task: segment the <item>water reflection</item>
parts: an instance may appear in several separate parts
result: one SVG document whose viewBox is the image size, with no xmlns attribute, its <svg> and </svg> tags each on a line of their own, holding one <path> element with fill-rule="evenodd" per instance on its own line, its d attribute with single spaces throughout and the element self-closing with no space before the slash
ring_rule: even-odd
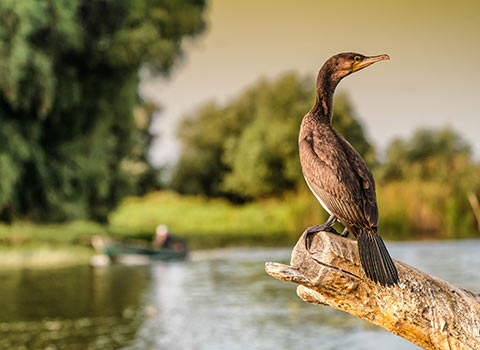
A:
<svg viewBox="0 0 480 350">
<path fill-rule="evenodd" d="M 1 272 L 2 286 L 0 290 L 0 349 L 214 349 L 285 349 L 296 348 L 335 349 L 374 349 L 405 350 L 418 348 L 402 339 L 347 314 L 324 307 L 307 304 L 295 296 L 295 285 L 278 281 L 266 275 L 263 269 L 265 261 L 288 262 L 290 249 L 233 249 L 197 253 L 188 262 L 162 263 L 149 266 L 113 266 L 101 268 L 80 267 L 50 270 L 30 270 Z M 388 243 L 393 256 L 403 261 L 473 290 L 478 290 L 480 279 L 479 241 L 437 243 Z"/>
<path fill-rule="evenodd" d="M 146 267 L 137 267 L 113 266 L 107 269 L 94 269 L 87 266 L 62 269 L 1 271 L 2 288 L 0 292 L 0 349 L 109 349 L 118 348 L 133 338 L 142 318 L 141 314 L 142 294 L 150 282 L 150 270 Z"/>
</svg>

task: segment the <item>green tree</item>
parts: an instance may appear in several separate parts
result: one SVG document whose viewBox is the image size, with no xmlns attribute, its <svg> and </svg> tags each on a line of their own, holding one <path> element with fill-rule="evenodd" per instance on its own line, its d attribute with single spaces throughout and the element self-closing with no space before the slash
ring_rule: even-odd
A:
<svg viewBox="0 0 480 350">
<path fill-rule="evenodd" d="M 466 163 L 472 163 L 470 146 L 462 137 L 450 128 L 442 129 L 419 129 L 408 139 L 402 139 L 398 138 L 392 141 L 387 150 L 386 160 L 379 169 L 379 175 L 382 180 L 386 181 L 411 179 L 432 181 L 449 182 L 456 172 L 460 172 Z"/>
<path fill-rule="evenodd" d="M 146 156 L 146 150 L 151 140 L 149 129 L 152 109 L 137 94 L 139 68 L 144 67 L 155 73 L 166 74 L 182 52 L 181 43 L 183 37 L 196 35 L 204 29 L 204 0 L 52 0 L 48 1 L 4 0 L 0 4 L 0 115 L 0 215 L 5 219 L 25 217 L 40 220 L 61 220 L 83 218 L 106 219 L 108 213 L 126 194 L 141 191 L 154 177 L 154 171 Z"/>
<path fill-rule="evenodd" d="M 273 81 L 261 80 L 223 107 L 210 103 L 200 108 L 193 114 L 184 119 L 179 128 L 179 136 L 182 146 L 182 153 L 173 178 L 172 187 L 183 193 L 194 193 L 212 196 L 227 196 L 246 199 L 280 194 L 287 190 L 296 188 L 299 183 L 303 181 L 298 156 L 298 134 L 301 120 L 311 107 L 314 100 L 313 79 L 291 73 L 282 76 Z M 341 94 L 334 102 L 334 125 L 359 151 L 367 159 L 374 162 L 375 156 L 373 148 L 366 138 L 361 125 L 355 118 L 353 110 L 346 96 Z"/>
</svg>

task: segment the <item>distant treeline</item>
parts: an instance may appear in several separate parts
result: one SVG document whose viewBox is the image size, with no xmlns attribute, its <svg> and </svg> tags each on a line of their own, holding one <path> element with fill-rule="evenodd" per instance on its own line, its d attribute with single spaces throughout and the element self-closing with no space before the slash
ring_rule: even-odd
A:
<svg viewBox="0 0 480 350">
<path fill-rule="evenodd" d="M 139 70 L 167 74 L 181 53 L 181 39 L 201 33 L 205 26 L 203 15 L 205 4 L 204 0 L 120 0 L 28 1 L 6 0 L 0 3 L 0 221 L 24 220 L 47 221 L 61 221 L 77 219 L 92 219 L 105 222 L 108 214 L 125 195 L 145 192 L 155 186 L 158 171 L 153 168 L 146 155 L 152 138 L 149 129 L 153 107 L 138 97 Z"/>
<path fill-rule="evenodd" d="M 314 100 L 314 95 L 312 79 L 291 73 L 271 82 L 262 80 L 244 92 L 225 106 L 219 106 L 213 102 L 208 103 L 201 107 L 191 116 L 187 116 L 178 128 L 178 136 L 182 144 L 181 156 L 171 183 L 172 188 L 181 193 L 188 194 L 202 194 L 208 196 L 224 196 L 235 199 L 244 200 L 258 199 L 267 196 L 278 195 L 304 184 L 299 164 L 297 140 L 300 124 L 303 117 L 310 108 Z M 335 126 L 355 147 L 365 158 L 370 166 L 374 167 L 376 163 L 375 151 L 365 136 L 362 126 L 354 116 L 354 112 L 346 96 L 340 96 L 336 99 L 333 121 Z"/>
<path fill-rule="evenodd" d="M 261 80 L 224 106 L 209 102 L 184 119 L 178 129 L 178 135 L 182 145 L 181 156 L 169 186 L 180 193 L 202 195 L 209 197 L 225 197 L 236 203 L 240 203 L 272 197 L 283 197 L 292 193 L 303 194 L 306 190 L 299 163 L 297 144 L 300 121 L 314 102 L 313 77 L 300 77 L 292 72 L 273 81 Z M 475 201 L 480 193 L 480 167 L 472 158 L 470 146 L 459 134 L 449 128 L 435 130 L 425 129 L 418 130 L 408 139 L 394 139 L 388 147 L 385 158 L 381 161 L 377 158 L 374 146 L 369 141 L 346 95 L 339 95 L 334 102 L 333 125 L 362 155 L 374 173 L 377 184 L 381 229 L 397 237 L 425 236 L 439 235 L 451 237 L 470 236 L 479 231 L 475 216 Z M 306 224 L 321 219 L 322 214 L 312 214 L 311 206 L 316 204 L 297 203 L 298 211 L 297 220 Z M 299 195 L 303 202 L 314 196 Z"/>
</svg>

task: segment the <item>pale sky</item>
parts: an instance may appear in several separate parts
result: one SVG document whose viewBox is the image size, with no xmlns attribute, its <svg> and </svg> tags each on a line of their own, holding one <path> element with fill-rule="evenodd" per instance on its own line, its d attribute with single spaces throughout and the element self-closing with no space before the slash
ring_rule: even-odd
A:
<svg viewBox="0 0 480 350">
<path fill-rule="evenodd" d="M 159 135 L 151 150 L 152 161 L 158 165 L 174 162 L 178 155 L 178 144 L 175 140 L 175 127 L 184 115 L 209 100 L 225 103 L 261 77 L 274 78 L 287 71 L 316 74 L 325 60 L 336 53 L 352 51 L 367 55 L 390 54 L 391 61 L 382 62 L 344 79 L 337 89 L 349 95 L 371 141 L 383 152 L 394 136 L 408 136 L 420 126 L 436 127 L 451 126 L 465 137 L 474 147 L 476 158 L 480 158 L 480 1 L 444 0 L 363 1 L 273 0 L 212 0 L 207 10 L 208 30 L 194 41 L 185 41 L 186 55 L 168 79 L 160 78 L 145 78 L 140 87 L 141 95 L 152 100 L 164 109 L 157 115 L 151 131 Z"/>
</svg>

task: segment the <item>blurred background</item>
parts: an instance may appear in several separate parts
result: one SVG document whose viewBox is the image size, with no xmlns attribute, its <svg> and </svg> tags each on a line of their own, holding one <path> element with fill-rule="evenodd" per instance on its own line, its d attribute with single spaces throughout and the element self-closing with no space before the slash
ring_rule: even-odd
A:
<svg viewBox="0 0 480 350">
<path fill-rule="evenodd" d="M 393 257 L 475 291 L 479 291 L 480 183 L 480 65 L 480 3 L 476 1 L 347 1 L 120 0 L 5 0 L 0 3 L 0 268 L 1 281 L 0 349 L 280 349 L 313 346 L 318 349 L 417 349 L 411 343 L 343 313 L 297 301 L 295 286 L 273 280 L 263 272 L 264 261 L 288 262 L 291 248 L 305 227 L 325 222 L 327 216 L 305 185 L 299 165 L 297 143 L 300 121 L 313 105 L 316 74 L 325 60 L 338 52 L 353 51 L 368 55 L 387 53 L 392 58 L 343 80 L 336 92 L 333 125 L 365 158 L 376 179 L 381 232 Z M 168 240 L 159 232 L 158 225 L 168 226 Z"/>
</svg>

